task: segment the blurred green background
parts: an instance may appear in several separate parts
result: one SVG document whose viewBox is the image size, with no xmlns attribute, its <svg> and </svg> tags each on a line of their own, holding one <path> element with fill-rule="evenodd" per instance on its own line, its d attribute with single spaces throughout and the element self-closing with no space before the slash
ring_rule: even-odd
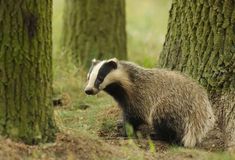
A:
<svg viewBox="0 0 235 160">
<path fill-rule="evenodd" d="M 126 18 L 127 26 L 126 26 L 128 42 L 128 59 L 137 63 L 144 66 L 149 67 L 155 66 L 160 52 L 161 52 L 162 47 L 167 28 L 168 12 L 170 8 L 171 4 L 171 0 L 143 0 L 139 1 L 133 0 L 126 0 Z M 63 12 L 64 0 L 55 0 L 53 7 L 53 39 L 54 45 L 53 49 L 55 59 L 60 53 L 59 47 L 62 30 L 63 18 Z"/>
</svg>

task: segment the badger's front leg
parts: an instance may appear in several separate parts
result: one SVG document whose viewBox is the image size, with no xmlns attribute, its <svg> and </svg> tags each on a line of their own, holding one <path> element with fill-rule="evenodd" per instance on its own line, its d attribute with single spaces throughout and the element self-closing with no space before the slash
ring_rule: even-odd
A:
<svg viewBox="0 0 235 160">
<path fill-rule="evenodd" d="M 125 122 L 126 124 L 125 119 L 123 115 L 124 114 L 120 115 L 118 120 L 117 121 L 117 126 L 118 134 L 119 132 L 120 136 L 127 137 L 126 131 L 125 128 Z"/>
<path fill-rule="evenodd" d="M 119 119 L 117 125 L 117 127 L 121 135 L 126 137 L 129 136 L 136 136 L 137 131 L 139 130 L 139 125 L 140 127 L 143 123 L 143 122 L 140 118 L 131 116 L 129 114 L 125 113 L 122 114 L 122 119 Z"/>
</svg>

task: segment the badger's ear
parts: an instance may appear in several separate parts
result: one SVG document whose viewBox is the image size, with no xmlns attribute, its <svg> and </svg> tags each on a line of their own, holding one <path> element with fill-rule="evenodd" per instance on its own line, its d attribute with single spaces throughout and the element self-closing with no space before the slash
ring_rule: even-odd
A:
<svg viewBox="0 0 235 160">
<path fill-rule="evenodd" d="M 100 60 L 96 60 L 95 58 L 93 59 L 92 60 L 92 64 L 93 66 L 100 62 Z"/>
<path fill-rule="evenodd" d="M 108 65 L 114 69 L 117 69 L 118 61 L 118 59 L 116 58 L 112 58 L 113 59 L 109 59 L 107 62 Z"/>
</svg>

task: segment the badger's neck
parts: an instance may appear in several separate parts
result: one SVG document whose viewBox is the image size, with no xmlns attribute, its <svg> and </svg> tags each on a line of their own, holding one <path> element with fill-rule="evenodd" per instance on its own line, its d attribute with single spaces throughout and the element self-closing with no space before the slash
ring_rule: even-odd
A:
<svg viewBox="0 0 235 160">
<path fill-rule="evenodd" d="M 113 83 L 109 85 L 103 90 L 112 96 L 124 110 L 126 108 L 129 106 L 129 97 L 127 92 L 123 86 L 122 87 L 121 83 Z"/>
<path fill-rule="evenodd" d="M 131 103 L 130 100 L 132 95 L 133 89 L 132 85 L 133 85 L 132 81 L 131 81 L 127 66 L 125 66 L 125 64 L 121 62 L 120 62 L 117 69 L 113 72 L 111 74 L 109 78 L 110 81 L 112 81 L 114 82 L 105 87 L 104 91 L 108 93 L 110 95 L 117 101 L 121 108 L 125 110 L 126 109 L 130 108 Z"/>
</svg>

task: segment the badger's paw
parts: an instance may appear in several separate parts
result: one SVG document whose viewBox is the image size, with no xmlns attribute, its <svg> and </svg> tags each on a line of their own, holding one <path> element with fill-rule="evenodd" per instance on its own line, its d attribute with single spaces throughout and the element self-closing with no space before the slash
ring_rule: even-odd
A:
<svg viewBox="0 0 235 160">
<path fill-rule="evenodd" d="M 184 134 L 184 137 L 182 139 L 182 143 L 184 147 L 192 148 L 195 147 L 196 143 L 197 143 L 197 139 L 195 135 L 190 133 L 189 131 L 185 136 Z"/>
</svg>

